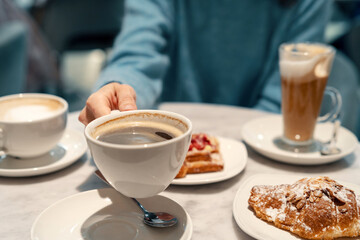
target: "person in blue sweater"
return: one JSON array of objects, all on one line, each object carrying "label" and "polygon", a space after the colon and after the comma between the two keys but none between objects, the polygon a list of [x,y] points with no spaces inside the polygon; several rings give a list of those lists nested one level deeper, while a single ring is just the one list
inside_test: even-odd
[{"label": "person in blue sweater", "polygon": [[108,114],[113,110],[128,110],[154,108],[163,101],[201,102],[233,105],[280,113],[281,95],[281,84],[278,65],[278,46],[284,42],[309,41],[322,42],[326,25],[330,16],[331,1],[325,0],[169,0],[128,0],[125,4],[125,14],[121,33],[116,39],[111,57],[101,74],[95,87],[96,91],[88,98],[86,105],[80,114],[79,120],[86,125],[95,118]]}]

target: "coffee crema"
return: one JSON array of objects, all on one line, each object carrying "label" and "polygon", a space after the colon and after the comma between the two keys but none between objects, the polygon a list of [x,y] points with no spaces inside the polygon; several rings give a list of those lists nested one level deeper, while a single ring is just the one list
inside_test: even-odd
[{"label": "coffee crema", "polygon": [[55,99],[46,98],[38,97],[26,97],[22,98],[13,98],[0,101],[0,121],[18,122],[22,122],[38,120],[50,117],[56,112],[64,108],[64,104]]}]

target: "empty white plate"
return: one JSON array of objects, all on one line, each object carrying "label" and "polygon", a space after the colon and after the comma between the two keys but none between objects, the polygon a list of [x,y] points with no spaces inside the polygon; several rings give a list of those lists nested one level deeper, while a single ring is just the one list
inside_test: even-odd
[{"label": "empty white plate", "polygon": [[[275,145],[274,140],[282,136],[283,132],[282,120],[281,115],[274,115],[255,119],[246,123],[242,129],[242,138],[248,145],[261,154],[275,160],[291,164],[306,165],[324,164],[341,159],[354,151],[358,145],[358,141],[355,135],[350,131],[342,127],[339,128],[338,136],[337,147],[341,149],[341,153],[332,155],[322,156],[319,151],[308,153],[300,153],[292,152],[281,149]],[[315,129],[314,138],[322,143],[330,140],[333,129],[333,124],[329,123],[317,124]]]},{"label": "empty white plate", "polygon": [[111,188],[105,188],[79,193],[59,201],[49,207],[38,216],[33,225],[31,231],[31,240],[38,240],[115,240],[119,239],[136,240],[170,240],[174,239],[189,240],[192,234],[192,223],[190,217],[182,207],[174,201],[163,196],[158,195],[150,198],[138,199],[148,211],[159,212],[161,211],[170,213],[178,218],[178,222],[175,226],[167,228],[155,228],[147,226],[143,222],[143,213],[135,202]]},{"label": "empty white plate", "polygon": [[0,176],[15,177],[23,177],[40,175],[50,173],[64,168],[70,165],[76,161],[84,154],[87,149],[87,144],[84,136],[82,132],[76,130],[70,129],[66,129],[65,133],[55,148],[54,148],[48,153],[44,155],[38,157],[23,159],[14,158],[10,156],[7,156],[1,159],[0,160]]}]

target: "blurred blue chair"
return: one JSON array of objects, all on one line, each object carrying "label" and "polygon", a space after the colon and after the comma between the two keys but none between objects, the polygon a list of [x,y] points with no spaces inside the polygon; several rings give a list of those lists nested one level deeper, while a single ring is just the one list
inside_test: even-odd
[{"label": "blurred blue chair", "polygon": [[328,86],[334,87],[338,89],[342,96],[343,104],[342,108],[341,119],[342,125],[353,132],[360,140],[360,93],[359,74],[355,65],[346,55],[339,51],[337,51],[333,64],[332,72],[328,80]]},{"label": "blurred blue chair", "polygon": [[27,38],[27,31],[25,25],[18,21],[16,21],[5,23],[0,25],[0,96],[1,96],[23,92],[25,88],[26,78],[26,66],[27,58],[26,54]]}]

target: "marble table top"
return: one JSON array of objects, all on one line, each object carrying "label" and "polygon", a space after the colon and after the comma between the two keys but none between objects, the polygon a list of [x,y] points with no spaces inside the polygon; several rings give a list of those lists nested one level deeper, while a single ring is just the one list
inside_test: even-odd
[{"label": "marble table top", "polygon": [[[298,166],[277,162],[262,156],[247,147],[248,153],[248,161],[246,167],[241,173],[230,179],[221,182],[204,185],[181,186],[177,185],[171,185],[161,194],[177,202],[184,207],[191,217],[193,224],[193,232],[192,239],[200,240],[219,239],[253,239],[240,229],[234,219],[232,213],[233,200],[238,189],[244,180],[253,175],[259,173],[286,174],[299,174],[312,176],[325,175],[344,181],[360,184],[360,144],[354,153],[341,160],[332,163],[319,166]],[[6,177],[0,177],[0,239],[15,240],[30,239],[30,229],[37,216],[45,209],[57,201],[80,192],[94,189],[108,187],[93,174],[96,167],[88,152],[72,165],[59,171],[41,176],[16,178]],[[244,123],[255,118],[267,115],[268,113],[243,108],[220,105],[179,103],[166,103],[161,105],[160,109],[177,112],[186,116],[193,122],[194,132],[204,132],[241,141],[241,129]],[[77,120],[78,112],[69,113],[68,127],[82,131],[84,127]]]}]

